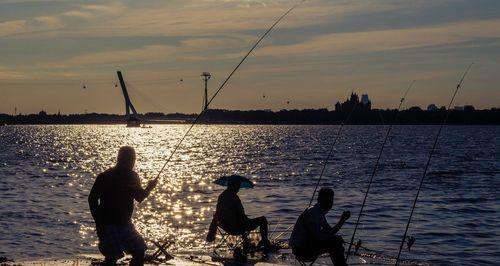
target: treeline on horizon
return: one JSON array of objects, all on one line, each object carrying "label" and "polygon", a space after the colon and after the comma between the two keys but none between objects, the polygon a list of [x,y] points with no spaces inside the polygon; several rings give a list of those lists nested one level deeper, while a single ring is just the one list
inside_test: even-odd
[{"label": "treeline on horizon", "polygon": [[[444,108],[431,111],[422,110],[418,107],[413,107],[403,111],[374,109],[370,110],[361,110],[350,112],[342,111],[331,111],[327,109],[282,110],[274,112],[266,110],[250,110],[246,111],[234,110],[212,109],[207,110],[199,121],[204,124],[307,124],[364,124],[369,125],[392,124],[441,124],[447,112]],[[47,114],[43,111],[38,114],[18,115],[0,114],[0,124],[125,124],[125,115],[92,113],[88,114]],[[451,111],[447,124],[468,125],[500,125],[500,107],[482,110],[467,109]],[[189,114],[175,113],[171,114],[157,113],[138,114],[139,119],[145,123],[150,124],[191,123],[198,114]]]}]

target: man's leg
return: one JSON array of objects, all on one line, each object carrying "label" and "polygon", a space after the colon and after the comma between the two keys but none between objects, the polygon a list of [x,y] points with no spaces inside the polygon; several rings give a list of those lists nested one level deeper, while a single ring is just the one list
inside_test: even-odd
[{"label": "man's leg", "polygon": [[329,246],[328,245],[329,251],[328,252],[332,261],[335,266],[345,266],[347,265],[345,260],[344,253],[343,240],[341,236],[336,236],[330,241]]},{"label": "man's leg", "polygon": [[130,261],[129,265],[134,266],[143,266],[144,264],[144,262],[145,250],[135,250],[130,252],[131,256],[132,254],[132,258]]},{"label": "man's leg", "polygon": [[261,237],[262,241],[264,241],[268,242],[268,222],[266,218],[267,217],[262,216],[257,218],[251,219],[248,220],[246,228],[248,230],[253,230],[259,227]]},{"label": "man's leg", "polygon": [[105,261],[104,259],[103,265],[108,266],[115,266],[118,259],[115,257],[105,257]]},{"label": "man's leg", "polygon": [[131,223],[123,228],[123,232],[122,245],[124,246],[126,253],[131,254],[132,258],[129,265],[136,266],[140,266],[144,265],[144,259],[145,253],[147,246],[144,240],[141,235],[137,232]]},{"label": "man's leg", "polygon": [[117,261],[124,256],[123,252],[121,251],[119,243],[116,241],[119,235],[115,227],[111,226],[106,226],[104,231],[101,232],[99,236],[99,242],[98,246],[99,250],[106,259],[102,262],[106,266],[112,266],[116,265]]}]

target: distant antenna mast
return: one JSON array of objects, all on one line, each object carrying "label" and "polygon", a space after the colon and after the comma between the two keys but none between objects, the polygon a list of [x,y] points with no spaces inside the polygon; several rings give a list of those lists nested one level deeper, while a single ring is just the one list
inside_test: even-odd
[{"label": "distant antenna mast", "polygon": [[204,72],[200,75],[203,77],[204,85],[205,85],[204,90],[204,96],[203,101],[202,112],[206,111],[208,108],[208,81],[211,77],[211,74],[208,72]]}]

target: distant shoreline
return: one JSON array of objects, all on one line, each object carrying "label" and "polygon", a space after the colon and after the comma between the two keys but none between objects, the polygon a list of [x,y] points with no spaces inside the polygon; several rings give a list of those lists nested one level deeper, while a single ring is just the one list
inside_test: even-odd
[{"label": "distant shoreline", "polygon": [[[207,111],[198,122],[202,124],[259,125],[337,125],[341,124],[356,125],[384,125],[388,124],[407,125],[432,125],[441,124],[447,112],[443,109],[428,111],[413,107],[399,112],[395,110],[377,110],[379,109],[354,111],[350,116],[348,112],[332,111],[325,109],[283,110],[275,112],[267,110],[251,110],[247,111],[212,109]],[[48,114],[42,111],[38,114],[16,115],[0,114],[0,125],[72,125],[76,124],[107,125],[114,125],[125,124],[125,115],[92,113],[88,114]],[[500,108],[493,108],[484,110],[453,110],[450,114],[447,124],[452,125],[500,125]],[[175,113],[171,114],[155,113],[137,114],[138,119],[147,125],[164,124],[191,124],[198,114],[189,114]]]}]

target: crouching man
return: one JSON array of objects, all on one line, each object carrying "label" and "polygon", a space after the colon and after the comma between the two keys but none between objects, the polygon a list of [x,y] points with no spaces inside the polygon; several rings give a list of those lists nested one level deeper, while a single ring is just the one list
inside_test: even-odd
[{"label": "crouching man", "polygon": [[133,255],[129,265],[143,265],[145,252],[147,247],[143,238],[136,230],[131,219],[134,208],[134,201],[142,202],[147,197],[157,184],[157,180],[150,181],[145,189],[142,188],[139,176],[133,169],[135,164],[136,155],[132,147],[125,146],[120,148],[118,153],[117,162],[115,166],[98,175],[88,197],[91,213],[94,219],[96,226],[97,235],[99,239],[99,250],[105,257],[104,265],[116,265],[117,260],[124,256],[124,252]]},{"label": "crouching man", "polygon": [[338,236],[337,233],[341,228],[345,222],[351,216],[349,211],[344,211],[339,221],[335,226],[331,227],[326,220],[325,216],[331,209],[333,205],[334,195],[334,191],[329,188],[323,188],[319,190],[317,202],[314,206],[305,210],[298,218],[294,227],[289,243],[292,248],[292,251],[298,260],[307,262],[316,260],[320,254],[328,253],[334,265],[339,266],[346,265],[344,254],[343,241],[342,237]]}]

